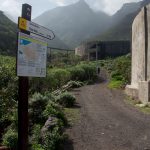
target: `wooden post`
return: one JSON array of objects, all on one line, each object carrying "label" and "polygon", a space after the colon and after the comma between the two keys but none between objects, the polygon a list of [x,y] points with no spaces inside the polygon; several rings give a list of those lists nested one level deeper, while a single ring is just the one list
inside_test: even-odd
[{"label": "wooden post", "polygon": [[[18,105],[18,150],[28,150],[28,121],[29,123],[28,114],[28,96],[29,86],[29,82],[28,77],[19,77],[19,88],[18,92],[19,96]],[[26,19],[27,20],[31,21],[31,6],[27,4],[23,4],[22,7],[22,18]],[[29,35],[30,33],[31,32],[21,30],[21,32],[22,32]]]},{"label": "wooden post", "polygon": [[96,42],[96,62],[98,59],[98,44]]}]

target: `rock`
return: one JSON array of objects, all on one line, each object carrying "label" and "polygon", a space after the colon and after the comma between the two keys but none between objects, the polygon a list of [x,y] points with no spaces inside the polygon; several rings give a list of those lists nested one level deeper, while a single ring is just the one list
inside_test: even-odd
[{"label": "rock", "polygon": [[141,108],[147,106],[144,104],[137,104],[135,105]]},{"label": "rock", "polygon": [[44,140],[47,133],[52,131],[53,128],[57,125],[58,121],[59,120],[55,117],[52,117],[50,116],[47,121],[46,121],[44,126],[43,126],[41,130],[41,134],[42,142]]}]

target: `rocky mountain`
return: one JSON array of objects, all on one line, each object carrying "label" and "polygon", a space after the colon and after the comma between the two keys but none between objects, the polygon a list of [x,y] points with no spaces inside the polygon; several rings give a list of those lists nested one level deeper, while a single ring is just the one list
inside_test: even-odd
[{"label": "rocky mountain", "polygon": [[90,40],[131,40],[132,24],[133,21],[136,16],[143,6],[144,6],[150,3],[150,0],[144,0],[136,3],[132,3],[124,4],[122,8],[115,14],[111,17],[112,23],[111,27],[105,32],[102,34],[98,34],[100,35],[95,37]]},{"label": "rocky mountain", "polygon": [[55,34],[58,35],[59,38],[68,45],[72,47],[74,47],[78,45],[81,41],[89,38],[103,32],[104,30],[108,29],[110,18],[111,17],[102,12],[94,12],[88,5],[84,0],[81,0],[76,3],[68,6],[60,7],[54,9],[46,12],[34,19],[34,21],[40,24],[49,28],[54,31]]},{"label": "rocky mountain", "polygon": [[111,18],[112,25],[115,25],[121,22],[127,15],[137,12],[137,9],[138,11],[141,7],[141,2],[136,3],[136,2],[132,3],[126,3],[121,7],[122,8],[118,10]]},{"label": "rocky mountain", "polygon": [[[118,12],[112,16],[110,16],[100,11],[95,13],[88,5],[84,0],[80,0],[76,3],[68,6],[58,7],[42,14],[38,17],[33,20],[33,21],[38,23],[54,31],[56,38],[48,43],[50,47],[66,49],[72,49],[77,46],[83,41],[90,40],[130,40],[131,36],[131,31],[132,23],[135,17],[142,7],[150,2],[150,0],[145,0],[135,3],[130,3],[124,4]],[[15,53],[16,37],[16,33],[17,25],[5,16],[3,12],[0,11],[0,53],[16,54]]]},{"label": "rocky mountain", "polygon": [[15,55],[16,51],[15,52],[16,48],[16,40],[17,36],[16,33],[17,29],[17,25],[10,20],[10,19],[6,17],[2,11],[0,11],[0,54],[4,54]]}]

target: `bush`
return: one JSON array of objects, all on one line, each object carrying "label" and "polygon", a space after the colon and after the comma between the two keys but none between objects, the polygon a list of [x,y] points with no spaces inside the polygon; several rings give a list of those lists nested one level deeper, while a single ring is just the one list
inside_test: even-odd
[{"label": "bush", "polygon": [[71,80],[82,81],[84,81],[85,77],[85,73],[84,69],[78,66],[70,68],[67,70],[70,72],[71,76]]},{"label": "bush", "polygon": [[130,82],[131,76],[131,59],[130,55],[125,55],[127,56],[123,56],[116,58],[118,59],[115,59],[113,66],[113,70],[115,70],[115,71],[118,75],[122,76],[125,82],[128,83]]},{"label": "bush", "polygon": [[59,121],[60,124],[58,125],[62,126],[67,124],[67,121],[61,107],[57,104],[53,102],[49,102],[47,106],[46,107],[46,108],[43,112],[43,116],[46,118],[50,117],[48,116],[53,116],[58,118],[59,120],[60,118],[60,123]]},{"label": "bush", "polygon": [[29,146],[32,147],[33,150],[43,150],[39,148],[43,147],[39,144],[40,140],[41,129],[41,125],[37,124],[36,124],[32,127],[31,136],[29,138],[29,143],[30,141]]},{"label": "bush", "polygon": [[114,70],[111,74],[111,78],[114,80],[120,80],[121,81],[122,80],[123,82],[124,78],[124,77],[117,72],[115,71]]},{"label": "bush", "polygon": [[59,88],[70,80],[70,72],[65,69],[59,69],[55,68],[53,69],[47,69],[47,77],[45,78],[34,78],[30,79],[30,94],[35,93],[33,92],[38,92],[43,93],[48,90],[48,91],[52,91],[57,89],[58,88]]},{"label": "bush", "polygon": [[74,104],[76,99],[75,98],[71,93],[65,92],[63,93],[59,96],[57,98],[57,102],[61,105],[65,107],[72,107]]},{"label": "bush", "polygon": [[63,136],[62,136],[58,127],[56,127],[51,131],[53,132],[47,132],[47,133],[44,139],[44,143],[42,143],[44,149],[47,150],[55,150],[59,149],[59,146],[62,140],[63,140]]},{"label": "bush", "polygon": [[84,85],[84,83],[79,81],[70,81],[66,84],[70,87],[73,88],[78,88]]},{"label": "bush", "polygon": [[84,81],[87,80],[95,80],[97,78],[96,71],[96,66],[92,64],[88,63],[90,64],[81,64],[77,66],[80,67],[83,69],[84,69],[85,72],[84,77]]},{"label": "bush", "polygon": [[44,123],[46,121],[43,116],[42,113],[45,109],[48,103],[48,99],[47,97],[42,95],[39,93],[35,93],[32,97],[31,99],[30,97],[29,104],[29,109],[30,119],[31,119],[33,124],[36,123]]},{"label": "bush", "polygon": [[3,136],[3,144],[8,147],[11,148],[17,149],[15,148],[17,148],[18,136],[16,131],[12,129],[9,129]]},{"label": "bush", "polygon": [[51,72],[53,73],[55,78],[56,78],[56,84],[59,89],[62,85],[63,85],[70,80],[70,72],[69,72],[65,69],[55,69]]},{"label": "bush", "polygon": [[18,92],[18,78],[16,77],[15,68],[15,58],[6,56],[1,56],[0,54],[0,137],[1,137],[4,131],[4,129],[8,127],[12,122],[12,117],[14,112],[17,107]]},{"label": "bush", "polygon": [[125,55],[127,56],[122,56],[115,59],[114,60],[112,64],[111,77],[110,82],[108,86],[111,88],[121,88],[125,87],[126,84],[130,82],[131,76],[131,59],[130,55]]}]

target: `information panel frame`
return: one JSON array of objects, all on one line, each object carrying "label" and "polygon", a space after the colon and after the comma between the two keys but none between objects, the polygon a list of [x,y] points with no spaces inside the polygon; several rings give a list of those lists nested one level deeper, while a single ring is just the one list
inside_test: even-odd
[{"label": "information panel frame", "polygon": [[18,43],[17,60],[17,76],[35,77],[46,77],[46,71],[47,53],[47,47],[48,45],[46,39],[44,38],[31,35],[28,35],[21,32],[19,32],[18,35]]}]

